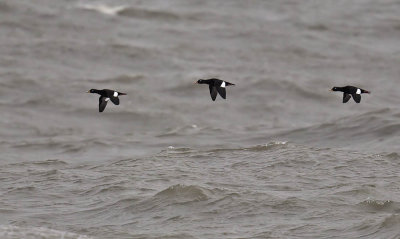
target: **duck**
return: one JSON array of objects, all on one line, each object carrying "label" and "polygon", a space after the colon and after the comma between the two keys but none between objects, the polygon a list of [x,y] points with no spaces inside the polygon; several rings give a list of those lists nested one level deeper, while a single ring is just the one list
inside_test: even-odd
[{"label": "duck", "polygon": [[122,95],[128,95],[125,93],[119,92],[114,90],[106,89],[101,90],[95,89],[91,89],[86,93],[95,93],[100,95],[99,100],[99,112],[103,112],[106,106],[108,101],[111,100],[115,105],[119,105],[120,102],[118,97]]},{"label": "duck", "polygon": [[195,82],[195,84],[208,84],[209,86],[210,95],[212,100],[215,101],[217,96],[217,92],[223,99],[226,99],[226,86],[235,85],[235,84],[225,81],[216,78],[213,78],[209,79],[200,79]]},{"label": "duck", "polygon": [[351,97],[353,98],[356,103],[360,103],[361,101],[361,94],[366,93],[366,94],[370,94],[372,92],[353,86],[345,86],[343,87],[334,87],[330,90],[333,91],[338,91],[343,92],[343,103],[347,103]]}]

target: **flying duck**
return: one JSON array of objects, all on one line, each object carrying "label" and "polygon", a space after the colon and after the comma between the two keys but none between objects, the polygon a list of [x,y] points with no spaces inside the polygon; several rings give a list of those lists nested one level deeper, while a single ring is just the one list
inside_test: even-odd
[{"label": "flying duck", "polygon": [[357,87],[351,86],[346,86],[344,87],[334,87],[330,90],[333,91],[339,91],[343,92],[343,103],[347,103],[351,97],[351,95],[356,103],[360,103],[361,101],[361,94],[364,93],[370,94],[370,91],[365,90]]},{"label": "flying duck", "polygon": [[226,99],[226,91],[225,87],[231,85],[235,85],[235,84],[218,79],[214,78],[210,78],[212,79],[200,79],[194,83],[197,84],[208,84],[209,86],[210,94],[213,101],[215,101],[215,100],[217,96],[217,91],[223,99]]},{"label": "flying duck", "polygon": [[115,105],[119,105],[119,100],[118,96],[122,95],[126,95],[126,93],[124,93],[112,90],[106,89],[100,90],[94,89],[90,89],[92,90],[87,91],[87,93],[96,93],[100,95],[99,100],[99,112],[103,112],[106,106],[108,101],[111,100]]}]

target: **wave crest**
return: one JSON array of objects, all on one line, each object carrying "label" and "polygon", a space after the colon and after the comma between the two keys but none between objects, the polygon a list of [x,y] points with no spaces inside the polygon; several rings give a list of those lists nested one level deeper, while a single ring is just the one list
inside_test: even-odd
[{"label": "wave crest", "polygon": [[270,142],[264,145],[257,145],[252,147],[246,148],[243,150],[256,151],[267,151],[272,149],[285,148],[287,147],[287,142],[285,141],[272,141],[274,142]]},{"label": "wave crest", "polygon": [[96,11],[103,14],[108,15],[115,15],[119,13],[121,11],[127,7],[123,6],[110,6],[102,4],[82,4],[77,7],[86,10]]},{"label": "wave crest", "polygon": [[382,200],[372,199],[368,198],[368,199],[360,203],[362,206],[366,207],[367,210],[380,211],[392,211],[397,210],[395,209],[399,207],[398,203],[395,202],[390,200]]},{"label": "wave crest", "polygon": [[160,192],[155,195],[156,198],[171,200],[181,203],[197,201],[204,201],[208,200],[208,197],[204,189],[198,186],[191,185],[189,186],[178,184],[179,185],[174,185]]},{"label": "wave crest", "polygon": [[103,4],[82,4],[77,6],[78,8],[91,11],[95,11],[106,15],[113,16],[121,16],[134,18],[149,19],[155,19],[167,21],[175,20],[179,20],[181,18],[176,14],[159,10],[151,10],[132,7],[121,5],[112,6]]}]

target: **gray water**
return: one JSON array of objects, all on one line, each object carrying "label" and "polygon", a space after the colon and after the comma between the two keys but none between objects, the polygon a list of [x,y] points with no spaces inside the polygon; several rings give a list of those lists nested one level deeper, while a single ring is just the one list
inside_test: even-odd
[{"label": "gray water", "polygon": [[[400,238],[400,110],[399,106],[400,44],[400,2],[395,0],[260,1],[106,0],[91,1],[75,0],[62,1],[46,0],[25,1],[1,0],[0,8],[0,238],[331,238]],[[98,96],[84,93],[91,88],[109,88],[128,93],[117,107],[109,103],[104,113],[98,113]],[[237,84],[227,88],[227,100],[211,101],[207,86],[192,84],[196,79],[216,77]],[[349,84],[370,90],[373,94],[362,96],[362,102],[342,104],[342,95],[328,89]]]}]

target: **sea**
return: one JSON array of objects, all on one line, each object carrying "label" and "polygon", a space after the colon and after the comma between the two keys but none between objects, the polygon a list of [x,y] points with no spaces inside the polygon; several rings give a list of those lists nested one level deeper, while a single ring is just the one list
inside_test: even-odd
[{"label": "sea", "polygon": [[[400,0],[394,0],[127,0],[0,0],[0,239],[106,238],[127,239],[234,239],[327,238],[400,239]],[[217,78],[236,84],[227,88],[227,99],[211,100],[207,85],[196,85],[195,80]],[[91,89],[112,89],[128,94],[120,97],[120,106],[109,103],[103,113],[98,112],[98,95],[85,93]],[[331,87],[353,85],[372,92],[363,95],[360,105],[353,101],[342,104],[342,92],[330,92]]]}]

